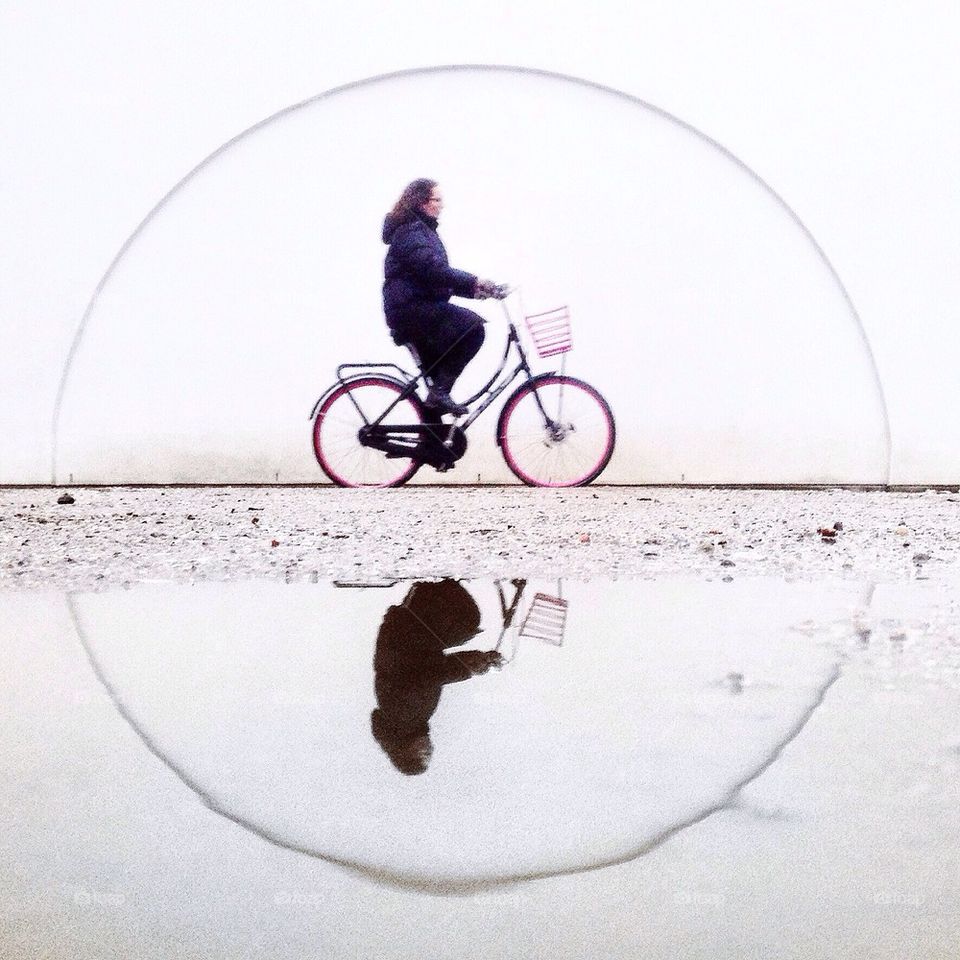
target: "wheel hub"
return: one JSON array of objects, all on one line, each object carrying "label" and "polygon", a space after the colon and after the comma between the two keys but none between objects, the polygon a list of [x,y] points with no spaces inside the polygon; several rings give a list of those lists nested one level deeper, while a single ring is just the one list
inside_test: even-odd
[{"label": "wheel hub", "polygon": [[545,444],[548,446],[561,443],[566,439],[569,434],[575,431],[573,424],[564,424],[557,422],[552,422],[548,427],[546,432],[547,434]]}]

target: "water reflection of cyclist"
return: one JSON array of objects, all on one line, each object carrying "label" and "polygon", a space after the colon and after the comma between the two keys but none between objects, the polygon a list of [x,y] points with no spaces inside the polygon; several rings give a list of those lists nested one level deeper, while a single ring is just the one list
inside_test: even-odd
[{"label": "water reflection of cyclist", "polygon": [[446,649],[464,644],[479,632],[480,612],[470,593],[457,581],[446,579],[439,582],[418,582],[411,587],[403,602],[388,609],[379,630],[374,658],[375,688],[378,706],[371,714],[372,734],[398,770],[411,776],[425,772],[432,755],[429,721],[438,706],[443,686],[483,673],[502,660],[496,651],[468,650],[445,653]]},{"label": "water reflection of cyclist", "polygon": [[437,232],[438,221],[443,205],[442,193],[434,180],[416,179],[408,185],[384,221],[382,239],[389,247],[385,260],[383,294],[385,317],[397,344],[410,343],[415,347],[425,370],[429,370],[432,383],[427,398],[427,405],[443,412],[459,415],[466,413],[466,408],[454,401],[450,395],[453,384],[483,344],[484,334],[483,318],[468,309],[449,303],[451,296],[483,299],[498,294],[497,284],[450,266],[445,248]]}]

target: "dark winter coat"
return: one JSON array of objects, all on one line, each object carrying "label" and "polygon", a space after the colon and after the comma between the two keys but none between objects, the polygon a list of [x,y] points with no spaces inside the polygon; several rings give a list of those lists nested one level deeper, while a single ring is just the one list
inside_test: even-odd
[{"label": "dark winter coat", "polygon": [[424,303],[445,303],[452,295],[473,298],[477,279],[475,275],[451,267],[442,241],[437,233],[437,221],[420,212],[398,223],[389,213],[384,222],[382,238],[389,246],[384,267],[383,304],[388,325],[393,328],[401,325],[405,312]]},{"label": "dark winter coat", "polygon": [[462,585],[450,578],[437,582],[418,582],[411,588],[402,604],[388,608],[379,631],[374,658],[375,688],[378,704],[373,719],[375,737],[385,741],[401,741],[429,732],[429,719],[437,708],[444,684],[466,680],[474,674],[457,656],[444,653],[446,649],[464,644],[479,632],[480,612],[473,598]]}]

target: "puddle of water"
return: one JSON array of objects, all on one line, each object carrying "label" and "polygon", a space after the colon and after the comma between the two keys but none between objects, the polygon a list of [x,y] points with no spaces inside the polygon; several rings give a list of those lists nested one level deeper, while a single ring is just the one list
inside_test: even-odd
[{"label": "puddle of water", "polygon": [[340,864],[387,883],[439,892],[458,892],[536,877],[590,870],[637,857],[681,829],[728,804],[797,734],[839,674],[840,649],[867,591],[849,582],[809,584],[757,579],[734,583],[685,580],[638,582],[434,581],[379,583],[153,585],[70,597],[71,609],[90,664],[118,709],[148,747],[215,811],[278,845]]}]

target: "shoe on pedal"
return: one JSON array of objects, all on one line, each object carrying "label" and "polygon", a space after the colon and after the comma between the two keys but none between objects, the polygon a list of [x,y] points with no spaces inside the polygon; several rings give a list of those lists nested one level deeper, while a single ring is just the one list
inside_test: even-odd
[{"label": "shoe on pedal", "polygon": [[469,407],[455,402],[448,392],[437,385],[432,385],[429,390],[425,402],[425,406],[436,409],[455,416],[462,416],[468,413]]}]

